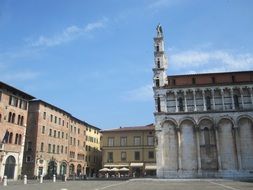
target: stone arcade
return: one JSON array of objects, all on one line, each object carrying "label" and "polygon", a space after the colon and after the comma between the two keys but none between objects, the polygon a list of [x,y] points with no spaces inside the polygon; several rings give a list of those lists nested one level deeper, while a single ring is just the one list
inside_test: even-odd
[{"label": "stone arcade", "polygon": [[154,74],[154,94],[156,109],[155,114],[155,120],[157,140],[157,176],[161,178],[180,178],[203,177],[253,177],[253,75],[253,71],[221,73],[195,74],[187,75],[167,76],[166,72],[167,68],[167,60],[164,51],[163,33],[160,24],[157,28],[157,35],[154,39],[154,57],[155,62],[153,70]]}]

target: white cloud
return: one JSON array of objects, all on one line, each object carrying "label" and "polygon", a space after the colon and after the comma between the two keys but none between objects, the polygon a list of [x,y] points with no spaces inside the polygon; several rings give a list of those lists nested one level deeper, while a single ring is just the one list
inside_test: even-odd
[{"label": "white cloud", "polygon": [[76,39],[81,36],[89,33],[95,30],[105,27],[108,20],[107,18],[104,18],[100,20],[92,23],[88,23],[84,28],[77,26],[73,25],[66,28],[60,33],[56,35],[51,37],[47,37],[42,35],[36,40],[31,42],[30,43],[29,45],[33,47],[49,47],[59,45],[73,40]]},{"label": "white cloud", "polygon": [[170,6],[183,1],[184,0],[152,0],[150,4],[148,4],[147,8],[152,9],[156,9],[165,7]]},{"label": "white cloud", "polygon": [[253,54],[245,53],[235,53],[231,51],[221,50],[215,50],[213,51],[185,51],[173,54],[171,54],[170,59],[170,65],[176,69],[174,70],[180,70],[183,72],[191,73],[208,72],[216,72],[233,71],[248,70],[253,69]]},{"label": "white cloud", "polygon": [[146,85],[140,87],[136,89],[131,90],[127,92],[126,93],[124,97],[125,100],[130,101],[149,101],[153,99],[153,92],[152,85],[150,84]]},{"label": "white cloud", "polygon": [[1,79],[8,82],[19,81],[19,82],[21,81],[25,81],[34,79],[38,77],[39,75],[39,73],[37,72],[26,70],[24,71],[20,71],[4,73],[1,73]]}]

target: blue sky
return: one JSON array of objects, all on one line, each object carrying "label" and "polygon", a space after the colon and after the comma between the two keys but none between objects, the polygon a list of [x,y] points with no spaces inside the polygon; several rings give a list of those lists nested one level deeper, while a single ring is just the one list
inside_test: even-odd
[{"label": "blue sky", "polygon": [[165,0],[76,0],[71,1],[67,0],[0,0],[0,80],[27,92],[34,96],[57,106],[71,113],[77,117],[103,129],[125,126],[145,125],[153,122],[154,102],[152,96],[153,38],[155,34],[156,25],[160,22],[163,27],[167,55],[169,62],[168,75],[192,73],[249,70],[253,70],[253,1],[249,0]]}]

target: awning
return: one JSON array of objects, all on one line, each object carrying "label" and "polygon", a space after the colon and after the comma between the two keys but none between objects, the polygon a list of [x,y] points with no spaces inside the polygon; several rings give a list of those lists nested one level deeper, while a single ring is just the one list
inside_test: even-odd
[{"label": "awning", "polygon": [[101,172],[107,172],[111,170],[107,168],[103,168],[103,169],[98,170]]},{"label": "awning", "polygon": [[156,170],[157,169],[156,164],[146,164],[145,166],[145,170]]},{"label": "awning", "polygon": [[119,167],[129,167],[129,164],[125,163],[127,164],[122,163],[124,164],[105,164],[104,167],[110,167],[108,168]]},{"label": "awning", "polygon": [[116,172],[120,170],[117,168],[113,168],[109,171],[113,171]]},{"label": "awning", "polygon": [[129,171],[129,169],[124,167],[122,168],[120,168],[119,171]]},{"label": "awning", "polygon": [[133,167],[143,167],[144,163],[131,163],[130,166]]}]

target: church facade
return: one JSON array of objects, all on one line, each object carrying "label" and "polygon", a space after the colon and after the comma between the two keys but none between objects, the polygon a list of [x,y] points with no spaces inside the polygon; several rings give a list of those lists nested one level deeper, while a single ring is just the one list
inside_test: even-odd
[{"label": "church facade", "polygon": [[154,39],[154,66],[153,70],[154,76],[153,81],[154,85],[155,113],[155,125],[157,141],[156,155],[157,161],[157,176],[161,178],[182,178],[205,177],[253,177],[253,71],[219,73],[197,74],[167,76],[167,59],[164,50],[164,46],[163,33],[160,24],[157,28],[157,35]]}]

